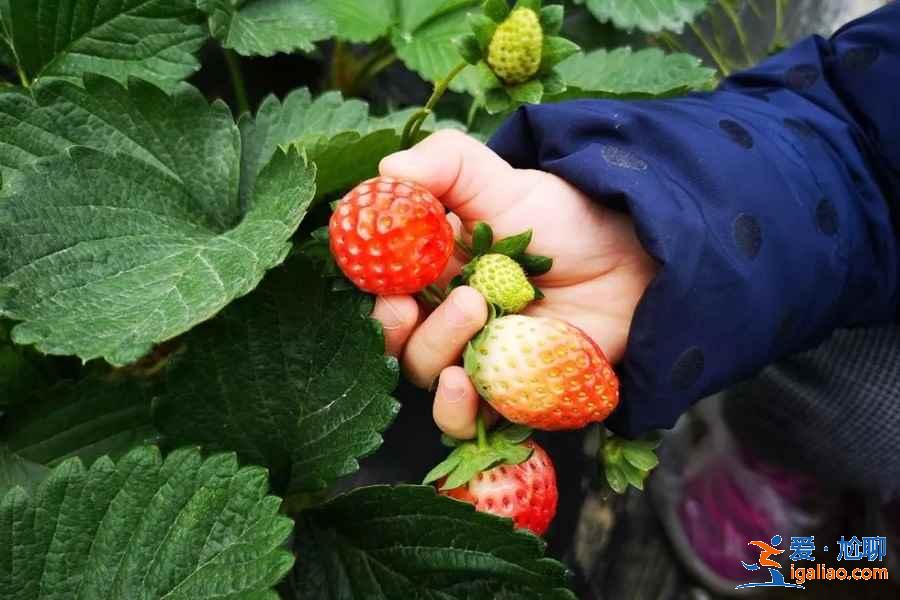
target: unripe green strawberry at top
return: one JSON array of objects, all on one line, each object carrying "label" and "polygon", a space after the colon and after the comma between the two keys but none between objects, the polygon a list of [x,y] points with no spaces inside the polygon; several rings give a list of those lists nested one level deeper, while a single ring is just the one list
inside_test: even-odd
[{"label": "unripe green strawberry at top", "polygon": [[543,36],[540,20],[536,12],[528,8],[515,8],[497,28],[489,43],[486,58],[488,64],[496,75],[507,84],[517,84],[528,80],[536,74],[541,64]]},{"label": "unripe green strawberry at top", "polygon": [[542,430],[578,429],[592,422],[603,422],[619,404],[619,381],[603,353],[590,337],[579,329],[561,320],[552,318],[509,315],[490,321],[482,331],[470,344],[465,354],[465,368],[482,397],[509,421]]},{"label": "unripe green strawberry at top", "polygon": [[551,460],[543,448],[530,440],[523,444],[532,449],[531,457],[516,465],[501,464],[478,474],[466,484],[449,490],[440,490],[443,479],[438,485],[441,494],[473,504],[478,511],[490,513],[498,516],[512,518],[516,527],[529,530],[538,535],[543,535],[556,515],[558,494],[555,469]]},{"label": "unripe green strawberry at top", "polygon": [[367,292],[382,295],[412,294],[420,291],[437,280],[447,264],[454,248],[453,232],[440,202],[425,188],[413,182],[386,177],[377,177],[359,184],[339,201],[329,222],[329,242],[332,254],[343,273],[359,288]]},{"label": "unripe green strawberry at top", "polygon": [[534,289],[521,265],[510,257],[502,254],[487,254],[476,259],[473,265],[473,272],[467,284],[479,291],[487,301],[498,306],[506,313],[516,313],[525,308],[536,296]]}]

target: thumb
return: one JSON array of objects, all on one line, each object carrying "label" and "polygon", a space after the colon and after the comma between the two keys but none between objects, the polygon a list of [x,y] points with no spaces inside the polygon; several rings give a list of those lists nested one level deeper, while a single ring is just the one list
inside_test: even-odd
[{"label": "thumb", "polygon": [[504,184],[514,172],[513,168],[484,144],[469,136],[454,130],[442,130],[433,134],[409,150],[398,152],[384,158],[378,167],[381,175],[411,180],[429,189],[447,209],[455,213],[465,222],[480,220],[487,221],[513,203],[513,198]]}]

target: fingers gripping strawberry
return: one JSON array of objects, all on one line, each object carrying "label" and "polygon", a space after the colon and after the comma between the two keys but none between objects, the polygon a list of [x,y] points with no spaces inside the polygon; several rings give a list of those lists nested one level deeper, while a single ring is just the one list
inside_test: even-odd
[{"label": "fingers gripping strawberry", "polygon": [[509,315],[491,321],[471,343],[465,354],[465,368],[477,390],[499,413],[512,422],[543,430],[577,429],[594,422],[603,422],[618,405],[619,397],[618,379],[603,353],[590,337],[574,326],[555,318]]},{"label": "fingers gripping strawberry", "polygon": [[412,294],[420,291],[437,280],[449,261],[454,246],[453,233],[441,204],[427,189],[415,183],[387,177],[377,177],[361,183],[338,202],[329,224],[329,242],[332,254],[341,270],[359,289],[378,295]]}]

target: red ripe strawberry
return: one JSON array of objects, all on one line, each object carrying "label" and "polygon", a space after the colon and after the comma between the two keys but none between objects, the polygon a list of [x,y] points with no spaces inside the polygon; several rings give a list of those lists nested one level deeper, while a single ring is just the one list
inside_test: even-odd
[{"label": "red ripe strawberry", "polygon": [[512,518],[517,528],[529,530],[538,535],[545,533],[556,514],[558,495],[555,469],[549,455],[538,445],[530,440],[523,445],[533,450],[530,457],[525,461],[515,465],[501,464],[478,474],[466,484],[449,490],[439,489],[446,479],[440,480],[438,487],[441,494],[471,503],[479,511],[490,513],[498,516]]},{"label": "red ripe strawberry", "polygon": [[579,329],[563,321],[554,318],[511,315],[492,320],[470,344],[465,355],[465,367],[479,393],[507,420],[537,429],[548,430],[578,429],[592,422],[603,422],[619,404],[619,382],[604,354],[591,338]]},{"label": "red ripe strawberry", "polygon": [[343,273],[360,289],[378,295],[412,294],[420,291],[435,281],[446,267],[454,247],[453,233],[441,204],[427,189],[415,183],[387,177],[376,177],[358,185],[339,201],[329,223],[329,237],[331,251]]}]

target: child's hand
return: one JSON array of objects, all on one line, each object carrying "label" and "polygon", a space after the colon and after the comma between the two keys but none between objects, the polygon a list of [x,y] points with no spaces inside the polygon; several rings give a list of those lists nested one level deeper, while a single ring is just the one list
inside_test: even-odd
[{"label": "child's hand", "polygon": [[[553,257],[553,270],[534,280],[547,298],[529,306],[523,313],[558,317],[579,327],[594,339],[614,364],[622,358],[636,305],[658,269],[657,263],[642,249],[628,215],[603,208],[563,180],[546,172],[514,169],[486,146],[462,133],[447,130],[435,133],[413,148],[384,158],[380,166],[380,174],[413,180],[430,189],[452,213],[451,222],[461,220],[461,235],[467,239],[475,223],[485,221],[493,228],[496,240],[532,228],[535,234],[528,252]],[[447,434],[462,439],[475,435],[475,418],[479,407],[478,396],[462,368],[456,365],[467,342],[482,328],[488,315],[484,299],[471,287],[459,287],[423,321],[417,302],[410,296],[379,297],[373,315],[383,323],[388,353],[400,356],[408,380],[427,388],[439,377],[434,406],[435,423]],[[452,259],[439,285],[445,285],[466,260],[458,256]]]}]

